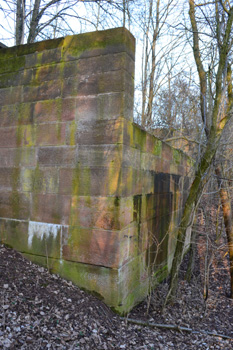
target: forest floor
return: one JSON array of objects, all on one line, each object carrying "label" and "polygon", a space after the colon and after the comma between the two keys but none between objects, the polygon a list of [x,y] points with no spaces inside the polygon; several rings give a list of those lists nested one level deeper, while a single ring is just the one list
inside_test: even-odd
[{"label": "forest floor", "polygon": [[[48,272],[45,268],[39,267],[23,258],[21,254],[2,245],[0,247],[0,349],[69,349],[98,350],[123,349],[194,350],[221,349],[228,350],[233,349],[233,300],[226,296],[230,290],[230,283],[228,263],[224,234],[220,235],[217,240],[214,226],[208,230],[199,221],[196,242],[195,266],[190,283],[184,279],[184,273],[181,273],[176,302],[161,310],[168,286],[167,282],[162,283],[150,297],[131,311],[127,318],[123,319],[116,315],[102,302],[81,290],[70,282]],[[178,326],[176,330],[139,325],[129,322],[130,318],[146,322]],[[205,301],[203,297],[204,284],[209,274],[208,297]],[[193,332],[183,331],[182,327],[191,328]],[[229,336],[227,340],[220,335]],[[217,214],[210,212],[210,216]],[[204,332],[211,332],[211,335]]]}]

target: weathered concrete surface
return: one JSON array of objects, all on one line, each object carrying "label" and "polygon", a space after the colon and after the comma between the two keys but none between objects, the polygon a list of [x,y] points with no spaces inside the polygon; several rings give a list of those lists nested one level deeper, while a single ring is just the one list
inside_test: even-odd
[{"label": "weathered concrete surface", "polygon": [[120,28],[111,30],[84,34],[17,47],[1,49],[0,56],[0,240],[20,251],[30,259],[73,281],[81,287],[99,294],[115,311],[125,313],[146,296],[151,274],[151,265],[155,266],[156,278],[161,279],[168,270],[174,248],[175,228],[178,222],[187,188],[190,168],[189,159],[181,152],[171,148],[133,124],[134,66],[134,38],[126,29]]}]

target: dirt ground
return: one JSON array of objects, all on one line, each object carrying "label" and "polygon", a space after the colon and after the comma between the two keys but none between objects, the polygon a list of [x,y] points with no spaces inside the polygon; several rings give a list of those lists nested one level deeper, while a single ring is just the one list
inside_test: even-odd
[{"label": "dirt ground", "polygon": [[[24,259],[20,253],[0,245],[0,349],[89,349],[93,350],[98,349],[104,350],[117,349],[157,349],[165,350],[220,349],[229,350],[233,348],[233,300],[228,297],[230,286],[228,264],[224,236],[209,242],[204,229],[202,233],[196,240],[196,264],[190,283],[185,280],[181,274],[177,298],[174,304],[168,306],[162,311],[162,307],[168,286],[166,282],[160,285],[150,298],[133,309],[126,319],[121,318],[113,313],[106,305],[94,297],[82,291],[71,283]],[[127,322],[127,318],[153,323],[178,326],[177,330],[139,325]],[[203,286],[209,271],[210,275],[208,297],[206,302],[203,297]],[[181,327],[191,328],[193,332],[183,331]],[[218,334],[226,336],[232,339],[226,339]],[[212,335],[204,334],[211,331]]]}]

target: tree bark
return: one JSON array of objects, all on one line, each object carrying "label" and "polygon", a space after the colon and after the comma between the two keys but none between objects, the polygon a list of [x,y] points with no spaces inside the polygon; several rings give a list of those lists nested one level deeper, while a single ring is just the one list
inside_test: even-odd
[{"label": "tree bark", "polygon": [[16,7],[16,18],[15,37],[15,41],[16,45],[19,45],[24,43],[24,26],[25,8],[25,0],[17,0]]},{"label": "tree bark", "polygon": [[28,38],[28,43],[30,43],[34,42],[37,35],[39,20],[39,12],[41,0],[35,0],[34,6],[33,9],[32,17],[30,25],[29,33]]},{"label": "tree bark", "polygon": [[192,225],[194,212],[195,214],[196,207],[201,195],[205,184],[205,180],[207,176],[209,168],[214,158],[214,156],[218,147],[220,137],[215,137],[215,132],[210,137],[207,145],[206,150],[202,157],[195,175],[194,180],[191,186],[188,197],[185,204],[180,224],[177,231],[177,242],[170,275],[171,277],[169,289],[166,299],[165,304],[169,302],[174,300],[178,284],[178,277],[180,266],[182,261],[185,239],[187,229]]},{"label": "tree bark", "polygon": [[225,178],[224,172],[222,171],[221,166],[216,166],[215,168],[215,172],[217,176],[217,180],[223,213],[224,222],[226,233],[228,245],[228,249],[230,264],[231,287],[231,297],[233,297],[233,215],[232,211],[231,198],[229,194],[229,191],[228,186],[226,180],[220,181]]},{"label": "tree bark", "polygon": [[156,58],[155,53],[156,49],[156,45],[158,38],[159,33],[160,17],[160,0],[157,0],[156,7],[156,26],[153,33],[152,48],[151,46],[152,56],[152,63],[151,61],[152,67],[150,75],[149,93],[147,107],[147,121],[149,121],[150,122],[152,118],[152,113],[154,94],[154,82],[156,63]]},{"label": "tree bark", "polygon": [[145,46],[144,50],[145,60],[144,64],[142,64],[142,124],[145,128],[147,123],[146,106],[147,95],[148,77],[149,55],[149,31],[152,19],[153,1],[154,0],[150,0],[149,13],[148,22],[146,27],[145,38]]},{"label": "tree bark", "polygon": [[[219,145],[220,139],[225,126],[231,115],[230,113],[232,105],[230,102],[224,111],[223,109],[222,102],[225,97],[224,86],[223,73],[226,66],[227,58],[230,47],[229,43],[230,43],[233,18],[233,7],[231,7],[229,11],[226,25],[219,53],[219,58],[218,67],[215,84],[216,91],[213,110],[211,117],[211,124],[209,128],[207,124],[205,126],[207,141],[205,151],[201,157],[184,208],[180,224],[177,230],[177,242],[171,272],[170,286],[165,303],[174,299],[176,293],[178,282],[178,276],[180,265],[182,261],[185,239],[186,232],[188,228],[192,223],[192,217],[196,206],[203,191],[205,179],[209,170]],[[189,13],[193,34],[193,52],[199,76],[201,96],[200,100],[203,117],[205,117],[206,85],[206,75],[203,66],[199,45],[199,36],[195,14],[195,5],[194,0],[189,0],[190,9]],[[219,116],[225,115],[219,122]]]}]

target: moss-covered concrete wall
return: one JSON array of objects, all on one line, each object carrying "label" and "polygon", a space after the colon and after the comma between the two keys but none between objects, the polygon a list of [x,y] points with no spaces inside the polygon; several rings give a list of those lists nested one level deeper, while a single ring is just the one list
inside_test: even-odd
[{"label": "moss-covered concrete wall", "polygon": [[174,245],[174,228],[178,222],[183,199],[188,185],[189,161],[182,153],[171,148],[133,124],[134,62],[135,41],[131,34],[123,28],[84,34],[0,50],[0,240],[20,251],[30,259],[73,281],[81,287],[98,294],[113,308],[119,312],[126,312],[147,294],[152,265],[156,265],[155,274],[159,280],[166,273]]}]

